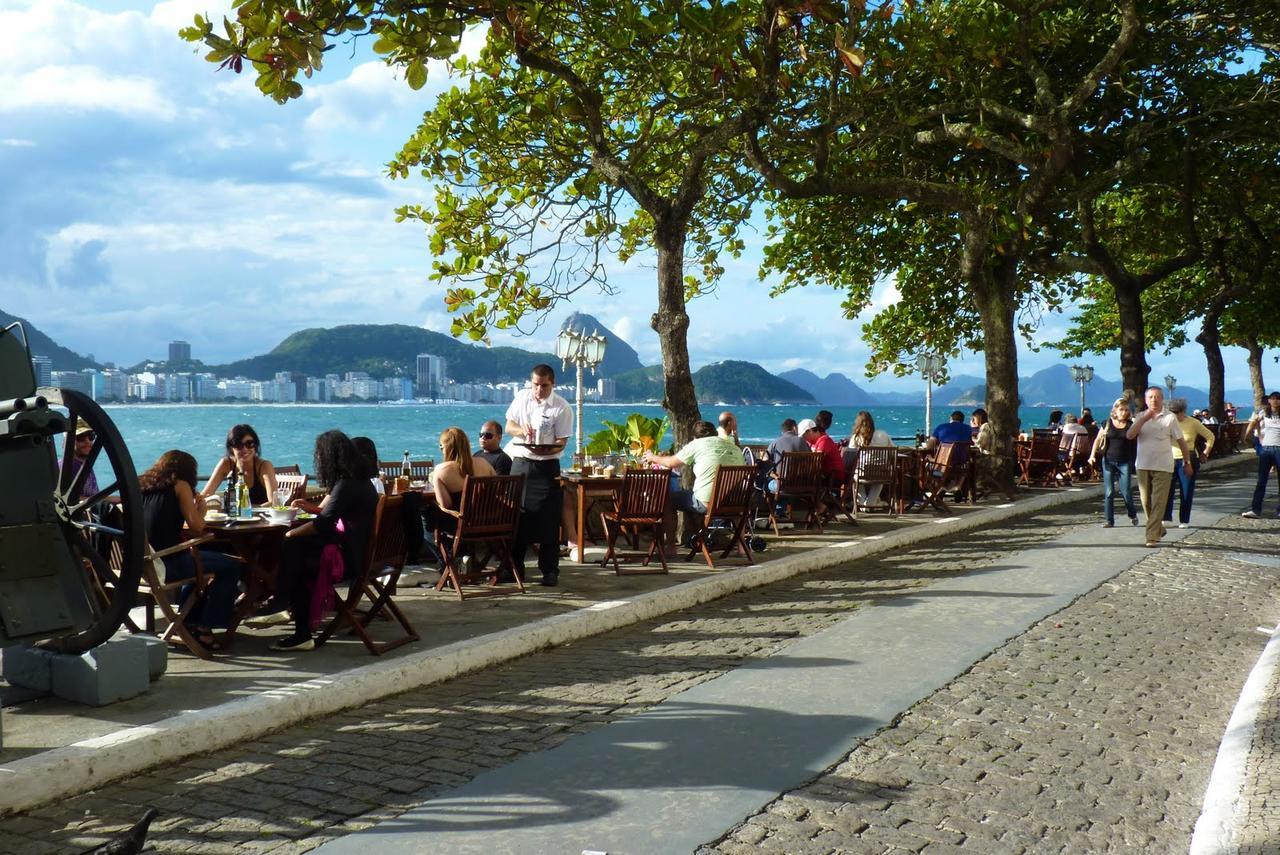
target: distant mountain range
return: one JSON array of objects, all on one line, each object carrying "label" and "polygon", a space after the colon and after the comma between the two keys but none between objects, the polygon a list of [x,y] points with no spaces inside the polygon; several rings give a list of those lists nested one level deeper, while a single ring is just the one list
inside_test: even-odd
[{"label": "distant mountain range", "polygon": [[[208,370],[225,377],[240,376],[264,381],[280,371],[297,371],[313,376],[362,370],[375,377],[415,374],[417,354],[430,353],[445,358],[449,376],[459,382],[501,382],[525,378],[531,366],[542,361],[559,368],[561,363],[553,354],[512,347],[489,347],[462,342],[446,334],[414,326],[363,324],[301,330],[290,335],[265,354],[221,365],[201,365],[198,361],[172,367],[181,370]],[[841,372],[821,377],[806,369],[791,369],[775,376],[753,362],[731,360],[707,365],[694,372],[694,381],[700,403],[752,404],[769,403],[815,403],[827,406],[917,406],[924,403],[924,388],[912,393],[867,391]],[[607,341],[604,361],[594,374],[615,380],[619,401],[661,400],[664,395],[661,366],[643,366],[634,348],[589,314],[573,313],[560,326],[603,335]],[[1079,407],[1079,389],[1066,364],[1055,365],[1020,379],[1020,396],[1026,406],[1057,406],[1069,411]],[[103,366],[58,344],[29,322],[0,311],[0,326],[21,321],[33,353],[50,357],[55,370],[78,370]],[[984,377],[958,374],[932,392],[935,407],[973,408],[985,399]],[[1086,388],[1086,403],[1104,412],[1121,392],[1121,381],[1096,377]],[[1198,388],[1178,386],[1175,393],[1193,408],[1207,406],[1207,393]],[[1227,401],[1251,402],[1252,391],[1236,389],[1226,392]],[[163,371],[167,366],[160,361],[155,367]]]}]

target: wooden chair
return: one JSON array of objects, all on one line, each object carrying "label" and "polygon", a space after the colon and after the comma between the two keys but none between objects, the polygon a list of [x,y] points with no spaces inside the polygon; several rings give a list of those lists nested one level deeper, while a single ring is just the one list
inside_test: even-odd
[{"label": "wooden chair", "polygon": [[[309,481],[309,475],[294,473],[278,474],[277,473],[277,489],[282,490],[286,488],[291,489],[291,494],[286,503],[306,496],[306,488]],[[272,496],[272,504],[276,500]]]},{"label": "wooden chair", "polygon": [[[138,590],[138,601],[145,611],[144,631],[172,644],[180,644],[201,659],[212,659],[212,654],[188,628],[186,622],[192,609],[205,594],[213,578],[205,574],[198,547],[213,540],[213,536],[206,534],[158,551],[147,545],[143,565],[143,573]],[[190,550],[195,569],[194,576],[175,582],[164,582],[165,568],[163,559]],[[119,545],[115,545],[109,560],[113,571],[119,571]],[[163,632],[157,632],[156,612],[157,608],[167,624]],[[182,587],[190,585],[191,589],[180,603],[174,600]],[[130,629],[137,628],[130,622]]]},{"label": "wooden chair", "polygon": [[1057,486],[1059,482],[1056,477],[1059,471],[1058,440],[1055,435],[1033,436],[1025,456],[1019,457],[1020,473],[1020,483],[1027,484],[1037,483],[1043,486]]},{"label": "wooden chair", "polygon": [[941,443],[930,458],[926,459],[920,475],[921,509],[930,505],[944,513],[950,513],[943,500],[944,492],[955,478],[957,467],[961,462],[962,454],[957,451],[957,443]]},{"label": "wooden chair", "polygon": [[[669,469],[627,471],[614,510],[601,513],[601,519],[606,535],[606,553],[601,563],[606,568],[611,560],[617,575],[633,575],[651,573],[667,573],[665,523],[671,493]],[[641,568],[622,569],[616,547],[618,536],[625,531],[633,533],[633,543],[638,544],[639,533],[647,528],[652,536],[652,543],[644,556]],[[656,550],[662,570],[648,569]]]},{"label": "wooden chair", "polygon": [[[410,460],[410,479],[416,481],[426,481],[434,466],[434,460]],[[393,479],[402,475],[403,469],[403,460],[398,461],[378,461],[378,467],[380,476],[387,479]]]},{"label": "wooden chair", "polygon": [[777,487],[770,503],[769,519],[776,536],[781,536],[778,527],[776,506],[783,499],[789,499],[793,502],[803,502],[807,504],[806,528],[817,527],[820,534],[824,531],[817,510],[825,486],[822,468],[822,454],[818,452],[785,452],[777,470]]},{"label": "wooden chair", "polygon": [[[381,496],[379,500],[363,564],[352,577],[346,596],[336,599],[336,613],[316,639],[317,647],[323,644],[344,624],[349,625],[351,633],[357,635],[372,655],[379,655],[408,643],[419,640],[419,636],[393,599],[397,582],[405,564],[406,548],[402,505],[404,496]],[[400,627],[401,635],[389,641],[375,641],[367,630],[373,620],[387,616]],[[362,610],[361,605],[367,598],[369,606]]]},{"label": "wooden chair", "polygon": [[[522,575],[512,556],[512,550],[520,514],[524,483],[524,475],[508,476],[466,477],[458,512],[444,510],[456,519],[456,527],[449,538],[440,528],[436,529],[436,545],[445,565],[435,590],[443,590],[446,585],[452,586],[461,601],[472,597],[509,593],[513,590],[498,588],[499,577],[505,573],[510,573],[519,592],[524,593]],[[468,545],[487,544],[490,551],[498,560],[493,568],[474,566],[463,572],[461,553]],[[487,579],[488,586],[483,590],[463,591],[464,584],[476,585]]]},{"label": "wooden chair", "polygon": [[275,474],[278,476],[285,475],[302,475],[301,470],[299,465],[288,465],[284,466],[274,467]]},{"label": "wooden chair", "polygon": [[[885,447],[867,446],[858,449],[858,456],[853,468],[852,481],[854,502],[859,503],[860,488],[881,485],[881,497],[887,505],[890,515],[895,512],[897,505],[897,487],[898,483],[897,462],[897,449],[891,446]],[[860,504],[860,509],[869,510],[871,506],[866,504]]]},{"label": "wooden chair", "polygon": [[1088,448],[1085,444],[1088,439],[1088,434],[1072,433],[1064,433],[1059,436],[1058,449],[1059,470],[1057,474],[1062,476],[1065,481],[1069,482],[1071,478],[1077,476],[1077,470],[1083,466],[1083,461],[1088,457]]},{"label": "wooden chair", "polygon": [[732,533],[729,541],[718,557],[723,561],[736,547],[749,564],[754,564],[748,528],[752,520],[755,489],[756,466],[722,466],[716,472],[711,499],[700,527],[693,535],[687,560],[691,559],[697,551],[701,551],[709,567],[715,570],[715,561],[709,541],[715,530],[712,526],[714,520],[727,520]]}]

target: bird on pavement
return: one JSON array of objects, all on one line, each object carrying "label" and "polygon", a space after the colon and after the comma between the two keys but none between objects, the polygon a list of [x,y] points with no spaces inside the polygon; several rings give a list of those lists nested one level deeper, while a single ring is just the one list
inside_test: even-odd
[{"label": "bird on pavement", "polygon": [[93,849],[86,851],[83,855],[136,855],[140,853],[145,843],[149,825],[160,812],[155,808],[151,806],[133,827]]}]

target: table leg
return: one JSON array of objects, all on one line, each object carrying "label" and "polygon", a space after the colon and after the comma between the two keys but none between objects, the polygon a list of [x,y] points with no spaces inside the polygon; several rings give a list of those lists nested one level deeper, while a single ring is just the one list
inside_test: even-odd
[{"label": "table leg", "polygon": [[586,502],[586,491],[584,485],[578,484],[575,489],[576,497],[576,554],[570,558],[579,563],[584,563],[585,554]]}]

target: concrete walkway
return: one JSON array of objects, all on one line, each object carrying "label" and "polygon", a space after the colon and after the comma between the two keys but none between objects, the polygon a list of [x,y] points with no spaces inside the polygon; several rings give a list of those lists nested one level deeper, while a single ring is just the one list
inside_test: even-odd
[{"label": "concrete walkway", "polygon": [[[1080,527],[983,570],[950,579],[861,612],[762,661],[746,665],[668,699],[649,710],[570,739],[556,748],[526,755],[391,820],[321,847],[326,855],[354,855],[365,852],[531,853],[597,851],[612,853],[687,853],[718,837],[783,792],[799,786],[839,760],[858,739],[869,736],[1033,624],[1154,553],[1140,544],[1141,530],[1124,525],[1113,529]],[[1198,496],[1193,524],[1201,527],[1238,510],[1245,478],[1206,487]],[[1173,528],[1165,544],[1173,544],[1191,531]]]}]

